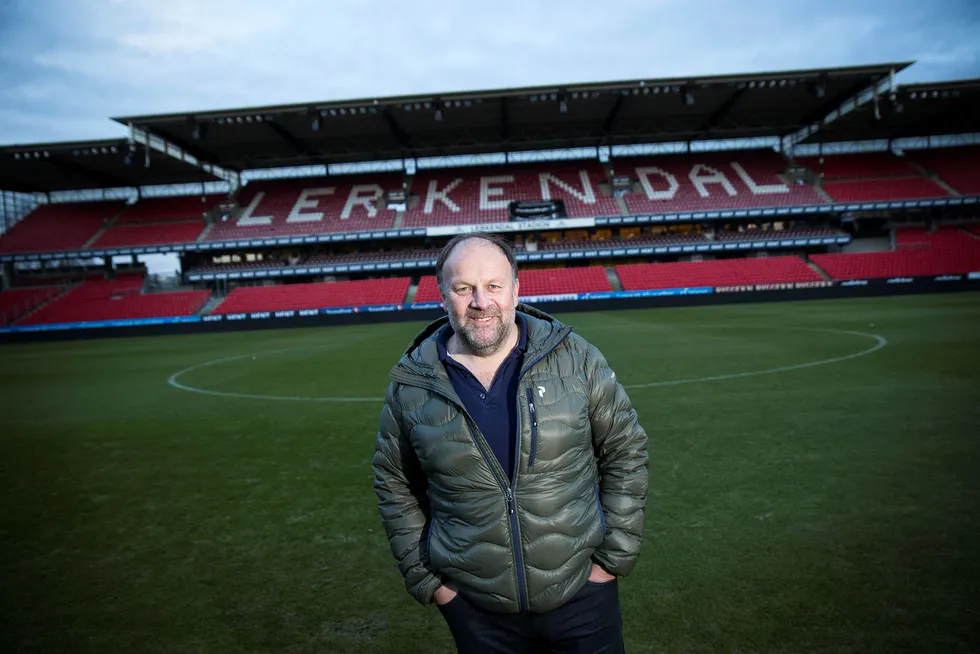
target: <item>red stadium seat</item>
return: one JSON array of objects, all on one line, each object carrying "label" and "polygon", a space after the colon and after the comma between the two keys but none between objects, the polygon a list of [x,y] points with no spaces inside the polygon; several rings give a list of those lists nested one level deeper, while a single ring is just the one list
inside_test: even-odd
[{"label": "red stadium seat", "polygon": [[220,314],[362,306],[392,304],[401,304],[404,300],[410,281],[408,277],[399,278],[326,283],[291,284],[285,285],[242,287],[234,289],[216,308],[212,313]]},{"label": "red stadium seat", "polygon": [[418,197],[417,202],[406,211],[403,226],[410,227],[500,222],[509,220],[509,202],[548,199],[563,200],[567,215],[571,217],[587,217],[617,215],[621,213],[615,199],[601,192],[599,185],[606,180],[606,173],[597,161],[471,168],[419,170],[412,182],[412,193]]},{"label": "red stadium seat", "polygon": [[24,325],[48,323],[81,322],[143,318],[187,316],[194,314],[206,303],[210,295],[210,291],[187,291],[144,295],[140,293],[143,283],[142,275],[126,275],[113,280],[96,279],[84,282],[28,316],[18,323]]},{"label": "red stadium seat", "polygon": [[774,151],[719,152],[618,159],[615,163],[616,175],[627,175],[640,182],[640,190],[626,194],[625,201],[630,211],[634,214],[736,209],[777,206],[824,204],[825,200],[809,185],[788,183],[779,176],[787,166],[786,162]]},{"label": "red stadium seat", "polygon": [[202,195],[189,196],[154,198],[144,198],[129,206],[125,210],[116,221],[116,225],[134,223],[203,220],[205,211],[209,210],[228,197],[223,195],[206,195],[202,203]]},{"label": "red stadium seat", "polygon": [[932,172],[936,174],[947,184],[958,192],[964,195],[980,195],[980,146],[968,146],[938,149],[907,151],[906,155]]},{"label": "red stadium seat", "polygon": [[819,281],[823,278],[798,257],[791,256],[765,258],[713,260],[701,262],[685,262],[650,264],[632,264],[617,266],[616,270],[625,290],[641,290],[712,286],[726,286],[796,282]]},{"label": "red stadium seat", "polygon": [[52,287],[39,287],[10,289],[0,292],[0,324],[6,325],[11,323],[63,292],[65,287],[59,286]]},{"label": "red stadium seat", "polygon": [[939,198],[950,195],[933,181],[923,177],[906,177],[906,178],[829,182],[824,183],[823,188],[836,202],[860,202],[894,200]]},{"label": "red stadium seat", "polygon": [[835,279],[842,280],[905,276],[928,276],[980,272],[980,248],[972,252],[966,250],[953,253],[936,250],[914,250],[865,253],[812,255],[811,260]]},{"label": "red stadium seat", "polygon": [[[520,283],[519,297],[527,297],[595,292],[607,292],[612,290],[604,266],[591,266],[580,268],[557,268],[521,270],[518,278]],[[422,277],[414,301],[419,303],[428,302],[442,302],[435,275]]]},{"label": "red stadium seat", "polygon": [[898,229],[895,233],[896,250],[886,252],[812,255],[811,260],[834,278],[843,280],[903,276],[928,276],[980,272],[980,240],[954,227],[943,227],[932,233],[918,228]]},{"label": "red stadium seat", "polygon": [[39,252],[80,249],[124,207],[123,202],[94,202],[90,203],[51,204],[40,206],[0,237],[0,253]]},{"label": "red stadium seat", "polygon": [[816,173],[822,174],[824,180],[861,179],[913,176],[918,175],[918,171],[902,158],[890,152],[869,152],[861,153],[830,155],[824,155],[822,163],[819,157],[799,157],[795,160],[797,164],[806,166]]},{"label": "red stadium seat", "polygon": [[252,183],[243,189],[238,200],[243,211],[237,219],[215,224],[206,238],[207,241],[385,229],[392,229],[396,212],[386,208],[385,192],[402,189],[402,177],[399,172],[384,175],[311,178]]},{"label": "red stadium seat", "polygon": [[110,228],[102,234],[91,244],[90,248],[103,248],[127,246],[135,246],[192,242],[196,240],[206,226],[202,220],[192,222],[177,222],[154,224],[129,224],[114,226]]}]

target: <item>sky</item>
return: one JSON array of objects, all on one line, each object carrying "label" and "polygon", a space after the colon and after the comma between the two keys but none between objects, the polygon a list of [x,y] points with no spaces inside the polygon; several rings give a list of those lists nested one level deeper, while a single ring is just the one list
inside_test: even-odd
[{"label": "sky", "polygon": [[551,2],[499,0],[492,2],[436,0],[0,0],[0,144],[28,144],[125,136],[125,130],[108,117],[422,93],[609,80],[758,72],[915,60],[916,64],[898,79],[905,83],[980,77],[980,3],[975,0],[887,0],[805,3],[763,0],[567,0]]}]

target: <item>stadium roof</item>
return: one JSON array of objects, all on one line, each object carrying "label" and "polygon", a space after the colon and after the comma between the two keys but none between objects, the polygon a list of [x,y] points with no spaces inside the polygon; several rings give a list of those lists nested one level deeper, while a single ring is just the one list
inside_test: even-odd
[{"label": "stadium roof", "polygon": [[910,65],[911,61],[852,67],[705,77],[635,80],[533,87],[504,90],[444,93],[157,115],[118,117],[113,119],[175,145],[200,160],[233,170],[534,150],[785,135],[818,121],[852,97]]},{"label": "stadium roof", "polygon": [[826,125],[819,132],[801,141],[805,143],[832,142],[883,139],[892,139],[941,135],[975,133],[980,131],[980,78],[954,81],[901,85],[879,99],[877,109],[874,103],[868,103]]},{"label": "stadium roof", "polygon": [[105,140],[8,146],[0,147],[0,189],[23,192],[42,192],[96,189],[196,182],[219,181],[219,178],[186,161],[151,150],[149,159],[150,165],[146,167],[146,150],[139,144],[130,145],[126,139]]}]

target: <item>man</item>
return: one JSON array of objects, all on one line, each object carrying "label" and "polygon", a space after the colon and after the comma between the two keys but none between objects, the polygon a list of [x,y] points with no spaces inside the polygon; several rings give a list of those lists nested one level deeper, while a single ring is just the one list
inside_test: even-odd
[{"label": "man", "polygon": [[625,391],[599,351],[556,319],[518,302],[517,266],[511,247],[498,237],[480,233],[457,236],[445,246],[437,263],[437,278],[448,315],[432,323],[418,335],[393,370],[381,417],[373,465],[381,518],[408,591],[422,604],[438,604],[460,652],[623,652],[617,578],[631,572],[639,553],[647,494],[647,438]]}]

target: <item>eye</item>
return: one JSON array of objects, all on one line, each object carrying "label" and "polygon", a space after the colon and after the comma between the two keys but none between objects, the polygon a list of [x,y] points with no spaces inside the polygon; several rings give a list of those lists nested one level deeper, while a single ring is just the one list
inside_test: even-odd
[{"label": "eye", "polygon": [[502,288],[502,286],[498,284],[490,284],[489,287],[496,290]]},{"label": "eye", "polygon": [[455,289],[455,291],[459,294],[461,294],[466,292],[470,290],[470,287],[466,286],[460,286]]}]

